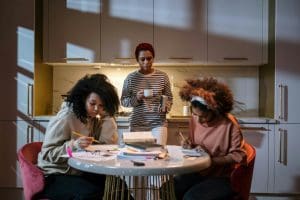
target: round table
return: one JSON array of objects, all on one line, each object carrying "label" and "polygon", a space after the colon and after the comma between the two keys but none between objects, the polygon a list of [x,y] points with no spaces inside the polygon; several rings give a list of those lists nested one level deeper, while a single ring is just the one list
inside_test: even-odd
[{"label": "round table", "polygon": [[[173,175],[200,171],[209,167],[211,163],[210,156],[204,152],[203,152],[201,157],[186,157],[182,152],[180,146],[174,146],[170,145],[166,146],[169,156],[164,159],[154,159],[136,160],[144,163],[144,166],[135,166],[131,159],[119,159],[116,155],[118,152],[118,145],[96,145],[92,147],[97,151],[93,153],[88,152],[84,152],[80,154],[73,153],[73,157],[69,158],[68,163],[73,168],[83,171],[98,174],[107,174],[104,199],[115,199],[116,191],[127,189],[131,195],[135,196],[135,199],[174,199]],[[123,199],[131,199],[128,194],[125,198],[123,194],[119,193],[116,195],[121,195]],[[125,180],[125,186],[121,180]],[[161,188],[163,184],[163,191]]]}]

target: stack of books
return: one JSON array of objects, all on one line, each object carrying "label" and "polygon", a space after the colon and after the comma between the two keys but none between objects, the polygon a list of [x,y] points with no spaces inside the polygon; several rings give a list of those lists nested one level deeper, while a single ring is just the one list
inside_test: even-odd
[{"label": "stack of books", "polygon": [[163,145],[157,144],[156,143],[156,139],[153,137],[152,132],[124,132],[123,135],[123,141],[125,144],[125,148],[121,149],[117,156],[120,159],[130,159],[134,160],[139,159],[149,159],[162,158],[166,157],[167,154],[165,149]]},{"label": "stack of books", "polygon": [[150,142],[126,142],[125,144],[125,148],[126,146],[127,148],[137,152],[145,152],[162,151],[164,148],[164,146],[162,145]]}]

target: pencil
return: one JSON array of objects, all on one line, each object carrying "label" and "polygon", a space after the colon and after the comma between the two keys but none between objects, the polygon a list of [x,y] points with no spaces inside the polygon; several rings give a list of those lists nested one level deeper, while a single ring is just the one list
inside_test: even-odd
[{"label": "pencil", "polygon": [[180,131],[179,134],[183,141],[185,141],[186,140],[182,133]]},{"label": "pencil", "polygon": [[[74,131],[73,132],[72,130],[72,134],[73,134],[80,137],[85,135],[82,134]],[[101,142],[95,139],[94,138],[93,136],[92,141],[94,142],[99,143]]]}]

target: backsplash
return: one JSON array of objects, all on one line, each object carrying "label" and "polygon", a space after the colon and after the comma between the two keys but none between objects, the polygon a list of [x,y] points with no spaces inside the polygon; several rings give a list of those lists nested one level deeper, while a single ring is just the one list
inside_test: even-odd
[{"label": "backsplash", "polygon": [[[170,81],[174,98],[173,106],[169,114],[172,115],[182,115],[184,106],[186,103],[181,100],[178,94],[179,88],[184,82],[185,79],[190,78],[196,78],[206,76],[213,76],[228,84],[233,92],[235,101],[236,101],[235,108],[233,112],[236,116],[247,117],[258,117],[259,99],[259,80],[258,67],[254,66],[233,66],[235,67],[227,66],[183,66],[154,66],[158,69],[167,73],[169,76]],[[66,94],[78,80],[86,74],[99,73],[106,74],[118,91],[119,96],[121,96],[121,92],[124,80],[129,73],[138,69],[138,66],[125,67],[123,66],[103,66],[105,67],[93,66],[58,65],[53,67],[53,112],[55,113],[58,111],[63,100],[61,95]],[[121,107],[120,111],[128,112],[132,109]]]}]

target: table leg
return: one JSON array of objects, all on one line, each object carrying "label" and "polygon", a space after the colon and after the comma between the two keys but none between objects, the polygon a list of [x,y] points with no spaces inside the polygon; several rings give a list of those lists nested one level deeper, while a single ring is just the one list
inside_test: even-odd
[{"label": "table leg", "polygon": [[106,179],[104,195],[103,200],[129,200],[133,199],[140,200],[175,200],[174,181],[172,175],[143,176],[123,176],[121,177],[117,176],[107,175]]}]

